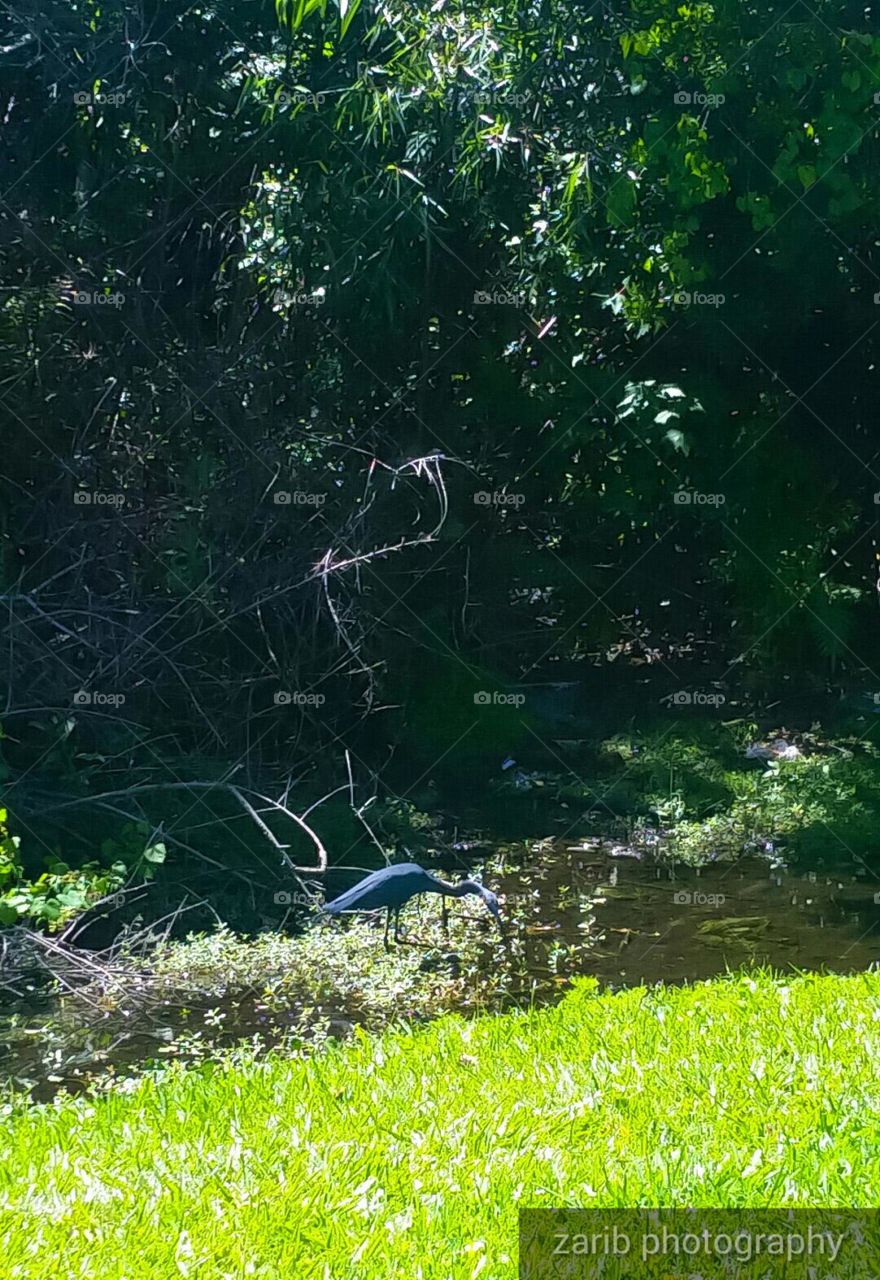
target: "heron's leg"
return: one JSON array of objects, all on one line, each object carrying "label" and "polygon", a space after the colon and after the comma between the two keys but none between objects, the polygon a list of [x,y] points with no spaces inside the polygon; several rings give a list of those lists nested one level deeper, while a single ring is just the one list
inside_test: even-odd
[{"label": "heron's leg", "polygon": [[[398,928],[395,929],[395,940],[401,945],[407,945],[429,949],[434,946],[434,942],[426,942],[414,936],[406,935],[401,935]],[[397,921],[399,926],[399,915],[402,908],[397,908]]]},{"label": "heron's leg", "polygon": [[447,937],[449,933],[449,920],[447,902],[445,895],[441,895],[441,919],[443,930]]},{"label": "heron's leg", "polygon": [[394,933],[394,940],[397,944],[401,941],[399,929],[400,915],[401,908],[399,905],[394,911],[395,924]]},{"label": "heron's leg", "polygon": [[391,914],[392,910],[390,906],[386,910],[386,918],[383,942],[386,950],[390,950],[388,936],[391,919]]}]

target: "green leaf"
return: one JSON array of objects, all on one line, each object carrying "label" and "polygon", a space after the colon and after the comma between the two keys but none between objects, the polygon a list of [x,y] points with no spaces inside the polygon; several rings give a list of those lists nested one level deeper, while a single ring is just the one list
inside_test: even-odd
[{"label": "green leaf", "polygon": [[86,900],[86,896],[83,890],[70,887],[57,895],[57,902],[64,907],[80,907],[84,905]]},{"label": "green leaf", "polygon": [[360,7],[361,0],[339,0],[340,20],[340,28],[341,36],[344,38],[350,26]]},{"label": "green leaf", "polygon": [[323,17],[325,13],[327,0],[276,0],[276,14],[279,25],[295,30],[300,28],[306,17],[319,8]]},{"label": "green leaf", "polygon": [[156,844],[149,846],[144,852],[143,856],[146,861],[157,864],[165,862],[166,856],[166,848],[164,844],[160,842]]}]

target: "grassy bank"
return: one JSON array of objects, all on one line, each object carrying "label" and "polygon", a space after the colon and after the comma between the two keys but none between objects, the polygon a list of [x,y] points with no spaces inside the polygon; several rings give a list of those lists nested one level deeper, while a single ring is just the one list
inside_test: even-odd
[{"label": "grassy bank", "polygon": [[806,978],[781,983],[762,973],[693,987],[599,995],[591,982],[583,982],[556,1008],[466,1022],[450,1016],[414,1033],[402,1030],[332,1048],[306,1060],[242,1059],[143,1079],[107,1096],[13,1111],[7,1118],[0,1186],[0,1222],[5,1276],[164,1280],[179,1276],[429,1280],[515,1276],[518,1205],[872,1205],[880,1192],[880,1163],[875,1118],[880,1101],[880,974]]}]

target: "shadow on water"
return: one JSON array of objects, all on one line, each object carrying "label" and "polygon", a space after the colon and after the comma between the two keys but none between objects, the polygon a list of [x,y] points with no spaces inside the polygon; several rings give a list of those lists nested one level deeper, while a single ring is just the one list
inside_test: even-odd
[{"label": "shadow on water", "polygon": [[[755,857],[695,869],[656,864],[633,857],[633,851],[598,838],[577,843],[550,840],[486,850],[482,878],[499,894],[509,939],[504,949],[473,898],[456,904],[458,932],[444,945],[440,932],[438,904],[429,897],[406,909],[405,922],[414,933],[431,934],[427,948],[403,976],[435,983],[422,1003],[408,1002],[404,987],[378,1019],[363,1016],[364,1004],[352,996],[352,980],[323,986],[319,1000],[301,989],[281,987],[268,997],[262,974],[243,982],[231,974],[209,991],[164,999],[146,1011],[89,1019],[80,998],[33,992],[11,1016],[0,1017],[0,1034],[7,1048],[1,1071],[40,1102],[63,1088],[77,1093],[107,1069],[120,1075],[175,1059],[194,1062],[246,1041],[265,1049],[274,1045],[304,1047],[312,1036],[344,1038],[359,1021],[374,1027],[399,1016],[419,1020],[445,1010],[500,1009],[559,999],[575,976],[590,975],[612,990],[641,984],[695,982],[750,965],[767,965],[781,971],[858,972],[876,963],[880,938],[880,904],[874,880],[859,867],[800,873]],[[381,982],[398,980],[382,948],[380,920],[362,941],[365,982],[381,970]],[[457,880],[462,866],[437,867],[439,872]],[[324,946],[341,946],[337,933],[323,932]]]}]

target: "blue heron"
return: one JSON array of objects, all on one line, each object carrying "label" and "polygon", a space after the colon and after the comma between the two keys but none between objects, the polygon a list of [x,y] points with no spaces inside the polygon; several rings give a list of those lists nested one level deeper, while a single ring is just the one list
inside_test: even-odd
[{"label": "blue heron", "polygon": [[384,945],[388,948],[388,932],[393,912],[395,922],[394,941],[399,942],[399,918],[401,909],[411,898],[424,893],[436,893],[447,897],[480,896],[501,927],[501,920],[497,897],[477,881],[469,879],[453,884],[442,880],[415,863],[403,863],[387,866],[373,873],[323,907],[323,911],[333,915],[353,911],[367,911],[385,907],[387,911],[384,938]]}]

